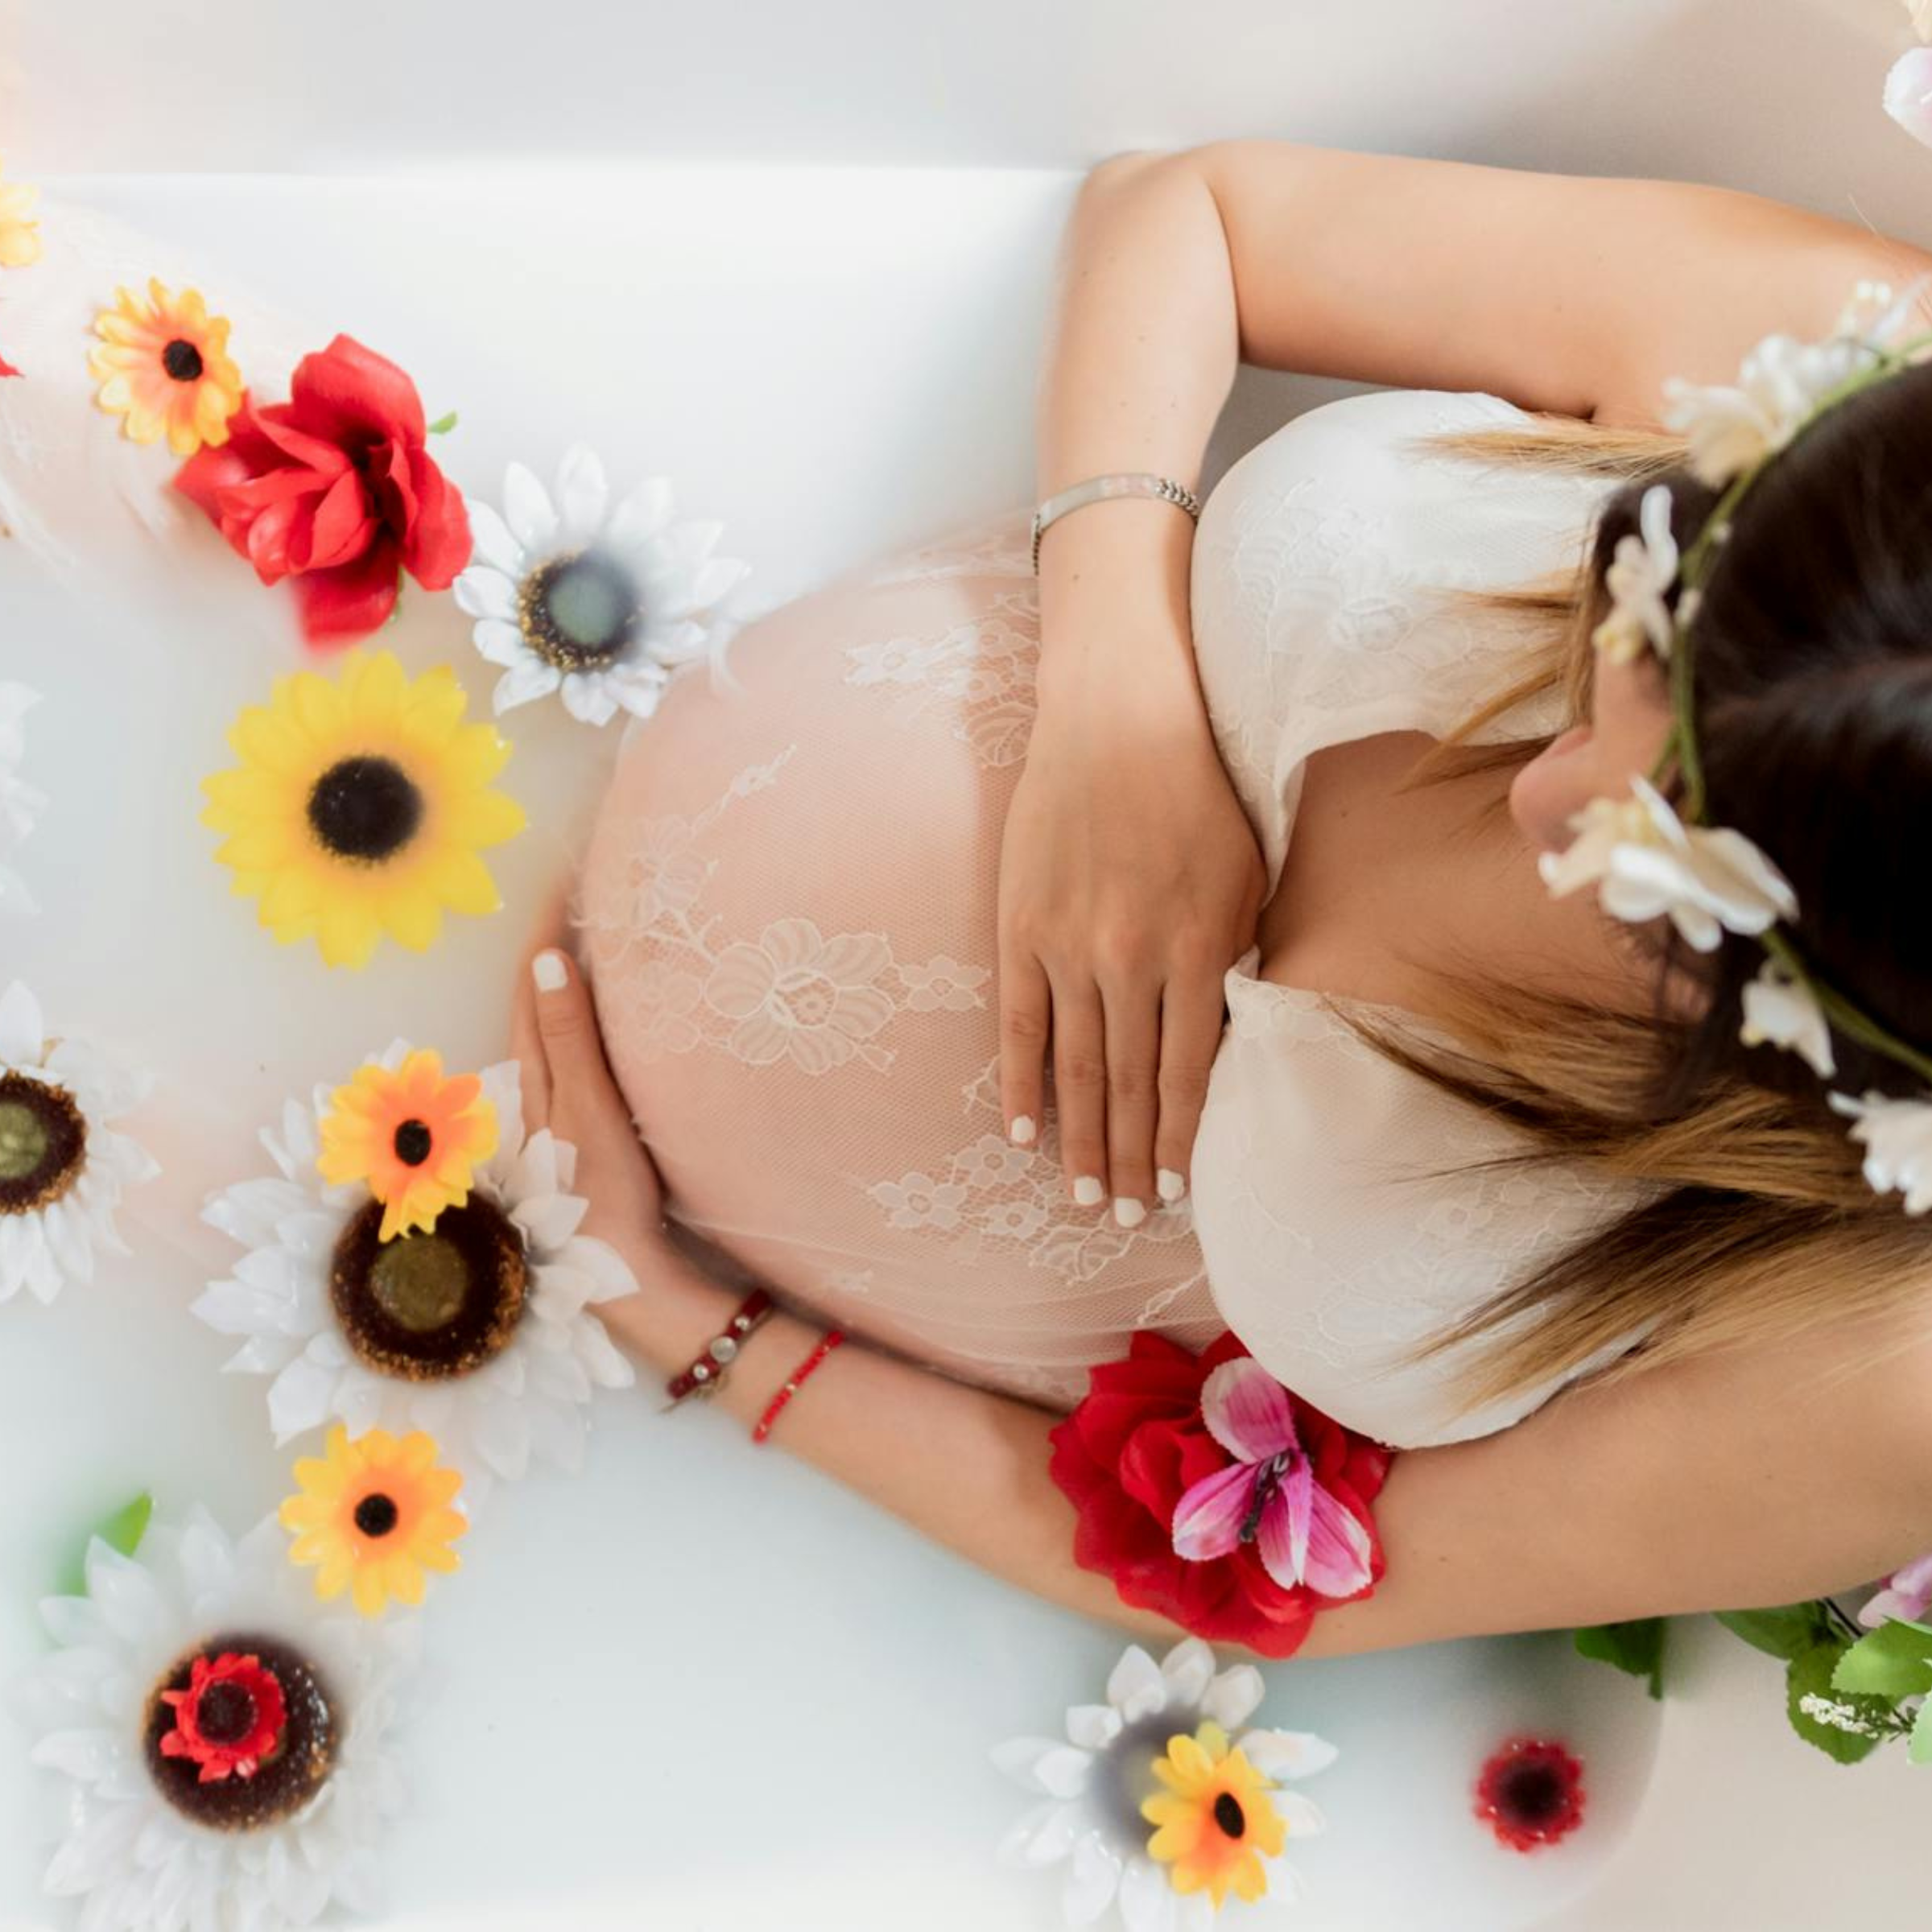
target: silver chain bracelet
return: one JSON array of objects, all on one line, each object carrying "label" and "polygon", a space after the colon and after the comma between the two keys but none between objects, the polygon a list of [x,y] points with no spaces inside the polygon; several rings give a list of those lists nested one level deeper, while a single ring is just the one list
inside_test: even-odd
[{"label": "silver chain bracelet", "polygon": [[1038,576],[1040,540],[1045,528],[1067,512],[1091,502],[1121,496],[1144,496],[1174,502],[1198,522],[1201,502],[1193,492],[1170,479],[1146,473],[1113,473],[1086,479],[1043,500],[1034,511],[1031,529],[1033,572]]}]

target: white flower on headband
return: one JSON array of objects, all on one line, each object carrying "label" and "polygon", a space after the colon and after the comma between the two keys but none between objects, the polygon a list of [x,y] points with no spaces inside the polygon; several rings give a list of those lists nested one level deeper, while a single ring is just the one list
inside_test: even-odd
[{"label": "white flower on headband", "polygon": [[[1886,283],[1861,279],[1841,312],[1835,332],[1820,342],[1803,342],[1781,332],[1766,336],[1745,355],[1736,385],[1699,386],[1673,375],[1664,381],[1666,425],[1689,435],[1689,464],[1703,483],[1717,489],[1785,445],[1826,394],[1873,362],[1873,356],[1906,317],[1931,275],[1920,276],[1899,296]],[[1926,91],[1932,92],[1932,73],[1928,73]]]},{"label": "white flower on headband", "polygon": [[1600,881],[1600,904],[1615,918],[1637,923],[1667,914],[1686,942],[1700,952],[1712,952],[1720,942],[1722,929],[1753,935],[1796,913],[1796,896],[1786,880],[1755,845],[1733,829],[1684,827],[1663,796],[1641,774],[1632,774],[1633,799],[1595,799],[1569,822],[1577,836],[1563,852],[1540,854],[1538,871],[1555,898]]},{"label": "white flower on headband", "polygon": [[1640,507],[1641,537],[1629,533],[1620,538],[1604,578],[1612,601],[1612,609],[1592,632],[1592,642],[1610,662],[1625,663],[1638,656],[1648,642],[1662,660],[1670,658],[1673,619],[1664,596],[1676,578],[1680,555],[1670,527],[1672,499],[1667,485],[1657,482],[1645,491]]},{"label": "white flower on headband", "polygon": [[1835,1092],[1827,1096],[1831,1106],[1839,1113],[1859,1119],[1851,1137],[1864,1143],[1868,1150],[1862,1169],[1866,1179],[1879,1193],[1896,1188],[1905,1195],[1905,1212],[1917,1216],[1932,1205],[1932,1104],[1922,1100],[1897,1099],[1868,1089],[1861,1100]]},{"label": "white flower on headband", "polygon": [[1831,1078],[1836,1069],[1826,1015],[1812,991],[1774,956],[1768,956],[1755,980],[1743,989],[1744,1020],[1739,1036],[1745,1045],[1768,1043],[1798,1052],[1822,1078]]}]

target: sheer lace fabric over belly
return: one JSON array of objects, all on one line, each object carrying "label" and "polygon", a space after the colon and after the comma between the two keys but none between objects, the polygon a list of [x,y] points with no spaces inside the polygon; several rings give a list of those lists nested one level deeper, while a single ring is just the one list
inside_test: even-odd
[{"label": "sheer lace fabric over belly", "polygon": [[1133,1329],[1151,1326],[1198,1348],[1220,1331],[1187,1199],[1122,1230],[1108,1211],[1075,1208],[1063,1189],[1050,1063],[1040,1140],[1029,1149],[1007,1141],[997,1082],[997,883],[1002,824],[1033,724],[1038,630],[1025,510],[1001,514],[842,577],[747,627],[730,648],[745,695],[720,697],[685,673],[627,743],[595,827],[573,906],[613,1069],[667,1184],[669,1212],[693,1256],[724,1281],[762,1280],[780,1296],[935,1368],[1063,1410],[1080,1399],[1088,1365],[1124,1354]]}]

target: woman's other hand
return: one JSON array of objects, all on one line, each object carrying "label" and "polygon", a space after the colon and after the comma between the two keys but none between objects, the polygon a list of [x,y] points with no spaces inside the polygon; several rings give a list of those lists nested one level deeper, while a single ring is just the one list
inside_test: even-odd
[{"label": "woman's other hand", "polygon": [[605,1240],[628,1257],[664,1243],[664,1186],[606,1061],[591,993],[566,946],[560,893],[542,922],[518,974],[512,1021],[512,1049],[519,1063],[526,1130],[546,1127],[577,1150],[572,1191],[590,1203],[582,1231]]},{"label": "woman's other hand", "polygon": [[1005,825],[999,887],[1001,1096],[1009,1135],[1022,1146],[1037,1141],[1049,1036],[1065,1183],[1076,1203],[1096,1207],[1111,1195],[1120,1224],[1137,1225],[1149,1204],[1180,1199],[1224,1020],[1224,971],[1253,943],[1266,889],[1264,857],[1216,748],[1188,650],[1122,655],[1133,675],[1086,669],[1096,658],[1062,654],[1063,673],[1042,661],[1040,708]]}]

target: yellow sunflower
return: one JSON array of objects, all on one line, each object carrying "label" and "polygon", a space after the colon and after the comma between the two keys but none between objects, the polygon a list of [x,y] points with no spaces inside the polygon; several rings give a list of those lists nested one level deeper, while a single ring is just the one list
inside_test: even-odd
[{"label": "yellow sunflower", "polygon": [[1261,1858],[1279,1856],[1286,1844],[1286,1827],[1268,1795],[1274,1787],[1213,1721],[1204,1720],[1193,1736],[1179,1732],[1169,1739],[1166,1754],[1154,1762],[1153,1773],[1167,1789],[1142,1801],[1141,1814],[1158,1827],[1149,1840],[1148,1854],[1157,1861],[1171,1864],[1170,1883],[1177,1893],[1209,1891],[1218,1909],[1231,1889],[1243,1901],[1252,1902],[1265,1894],[1268,1880]]},{"label": "yellow sunflower", "polygon": [[451,668],[439,666],[411,682],[393,653],[349,650],[339,680],[307,670],[278,678],[269,705],[246,708],[227,736],[243,763],[204,779],[204,824],[229,836],[215,856],[234,869],[233,892],[261,898],[259,919],[284,943],[315,935],[328,964],[365,965],[385,932],[411,951],[424,951],[438,936],[444,909],[478,916],[497,910],[502,901],[478,850],[510,838],[527,824],[521,806],[489,786],[511,749],[492,724],[461,723],[466,696]]},{"label": "yellow sunflower", "polygon": [[498,1136],[495,1111],[475,1074],[445,1077],[437,1052],[418,1048],[394,1071],[378,1063],[364,1064],[349,1082],[336,1088],[320,1124],[320,1173],[332,1184],[365,1179],[374,1198],[386,1205],[378,1239],[385,1242],[413,1228],[431,1231],[442,1210],[468,1198],[473,1164],[487,1160],[496,1150]]},{"label": "yellow sunflower", "polygon": [[413,1606],[423,1601],[427,1571],[453,1572],[460,1561],[450,1546],[469,1527],[464,1516],[449,1506],[462,1483],[460,1472],[439,1464],[437,1445],[427,1434],[415,1430],[398,1440],[383,1430],[374,1429],[351,1441],[343,1424],[331,1427],[324,1457],[299,1459],[294,1468],[299,1492],[283,1501],[280,1522],[295,1534],[289,1556],[298,1565],[319,1565],[316,1594],[326,1601],[349,1589],[356,1610],[366,1617],[378,1615],[391,1599]]},{"label": "yellow sunflower", "polygon": [[14,267],[28,265],[39,259],[42,250],[37,221],[27,218],[38,196],[38,188],[23,184],[0,182],[0,266]]},{"label": "yellow sunflower", "polygon": [[95,397],[97,407],[121,419],[124,434],[138,444],[152,444],[165,432],[174,454],[189,456],[204,445],[218,448],[229,440],[229,419],[242,404],[243,387],[239,369],[227,352],[229,321],[209,316],[200,291],[186,288],[175,298],[159,279],[151,279],[147,299],[121,287],[115,307],[97,314],[93,328],[102,341],[90,350],[88,367],[101,384]]}]

